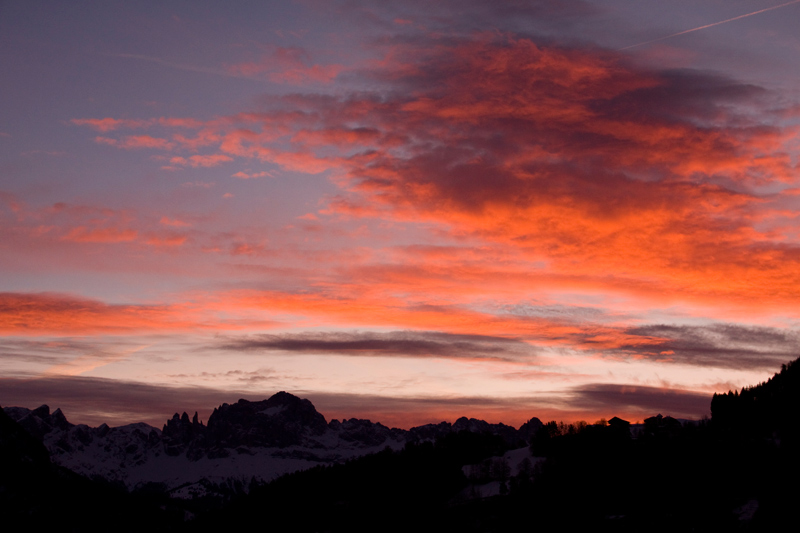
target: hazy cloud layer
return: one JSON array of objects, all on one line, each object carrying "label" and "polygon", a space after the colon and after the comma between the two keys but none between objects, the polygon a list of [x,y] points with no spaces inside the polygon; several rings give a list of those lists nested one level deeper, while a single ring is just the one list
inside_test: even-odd
[{"label": "hazy cloud layer", "polygon": [[107,379],[75,376],[21,379],[17,378],[0,378],[0,406],[19,406],[33,409],[45,403],[52,409],[60,408],[72,423],[84,423],[95,426],[106,422],[111,426],[143,421],[160,428],[174,412],[201,410],[206,420],[213,407],[225,402],[234,402],[246,394],[201,387],[170,387]]},{"label": "hazy cloud layer", "polygon": [[[367,394],[338,393],[301,390],[287,391],[303,398],[308,398],[327,419],[364,418],[391,426],[408,428],[414,425],[444,421],[452,422],[462,415],[517,426],[532,418],[566,420],[586,419],[590,421],[613,416],[649,416],[659,411],[665,414],[697,418],[708,412],[711,396],[685,391],[633,386],[599,384],[572,390],[566,403],[561,395],[551,393],[525,397],[504,398],[480,396],[422,396],[402,397]],[[53,410],[60,407],[72,423],[119,425],[141,421],[160,427],[176,412],[197,412],[206,421],[213,408],[223,403],[233,403],[242,398],[254,401],[265,399],[279,391],[265,389],[263,393],[249,391],[221,390],[205,387],[174,387],[106,379],[75,376],[31,379],[0,378],[0,406],[18,406],[34,408],[46,403]]]},{"label": "hazy cloud layer", "polygon": [[[140,421],[159,427],[175,412],[190,412],[198,411],[201,419],[207,419],[214,407],[224,403],[233,403],[242,398],[254,401],[265,399],[279,391],[266,389],[262,394],[251,391],[220,390],[206,387],[174,387],[89,377],[55,377],[27,379],[0,378],[0,406],[18,406],[34,408],[46,403],[53,410],[60,407],[71,422],[75,423],[120,425]],[[486,413],[497,421],[505,420],[510,423],[536,416],[533,399],[502,399],[482,397],[422,397],[402,398],[365,394],[332,393],[308,391],[289,391],[298,396],[310,399],[321,413],[329,420],[333,418],[368,418],[374,421],[403,427],[426,422],[452,421],[461,416],[476,417]]]},{"label": "hazy cloud layer", "polygon": [[705,415],[710,417],[710,394],[684,390],[635,385],[607,384],[590,384],[573,389],[572,405],[577,408],[593,411],[620,412],[638,412],[639,416],[651,416],[659,412],[664,415],[693,419],[697,419]]},{"label": "hazy cloud layer", "polygon": [[314,332],[295,334],[273,334],[257,335],[225,341],[222,347],[229,350],[244,351],[265,351],[363,356],[385,356],[461,358],[465,359],[482,358],[511,360],[533,355],[533,348],[520,340],[480,335],[462,335],[437,332],[396,331],[383,333],[371,332]]},{"label": "hazy cloud layer", "polygon": [[630,350],[638,355],[661,361],[704,366],[740,369],[776,369],[782,364],[800,357],[800,335],[797,331],[763,327],[755,327],[731,324],[715,324],[706,326],[649,325],[628,329],[627,334],[657,339],[649,345],[629,346],[622,346],[621,351]]}]

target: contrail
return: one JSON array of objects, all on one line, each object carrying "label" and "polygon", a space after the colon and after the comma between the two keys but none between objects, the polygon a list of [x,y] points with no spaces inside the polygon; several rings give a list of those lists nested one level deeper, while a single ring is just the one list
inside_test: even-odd
[{"label": "contrail", "polygon": [[739,16],[725,20],[686,30],[663,37],[631,45],[618,49],[619,50],[624,50],[664,40],[688,33],[697,31],[737,20],[755,15],[780,8],[800,2],[800,0],[795,0],[774,6]]}]

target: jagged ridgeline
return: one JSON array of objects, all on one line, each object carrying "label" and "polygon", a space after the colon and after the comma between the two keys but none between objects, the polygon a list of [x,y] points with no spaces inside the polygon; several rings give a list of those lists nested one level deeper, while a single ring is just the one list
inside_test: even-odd
[{"label": "jagged ridgeline", "polygon": [[407,430],[392,428],[368,420],[354,419],[326,421],[309,400],[280,391],[268,399],[260,401],[241,400],[232,404],[225,403],[214,409],[205,425],[196,415],[176,414],[160,429],[141,423],[112,428],[104,424],[95,428],[70,423],[59,408],[52,412],[46,405],[33,410],[19,407],[7,407],[4,411],[47,448],[54,463],[91,478],[118,485],[129,490],[156,490],[178,498],[206,498],[229,499],[232,494],[247,492],[252,483],[267,482],[285,474],[318,466],[339,463],[386,449],[401,450],[407,443],[435,439],[452,432],[466,431],[495,433],[512,445],[524,446],[542,423],[535,417],[519,428],[462,417],[454,423],[429,424]]},{"label": "jagged ridgeline", "polygon": [[473,531],[562,530],[566,522],[574,528],[629,531],[776,531],[795,520],[796,481],[800,476],[800,362],[793,361],[765,383],[712,397],[712,419],[692,422],[654,415],[634,431],[626,421],[613,418],[606,424],[543,424],[535,418],[518,428],[466,418],[403,430],[360,419],[326,421],[310,401],[282,392],[262,401],[242,401],[218,406],[204,424],[197,415],[176,414],[160,429],[141,423],[112,428],[104,424],[96,428],[72,424],[59,409],[7,407],[0,422],[3,467],[0,488],[3,509],[12,516],[44,516],[56,508],[50,519],[33,523],[68,524],[75,530],[83,530],[78,519],[59,516],[73,506],[43,504],[41,498],[57,498],[60,492],[71,494],[82,510],[95,495],[117,514],[135,513],[138,518],[127,522],[128,530],[139,530],[144,516],[160,517],[156,530],[209,531],[250,528],[255,523],[274,531]]},{"label": "jagged ridgeline", "polygon": [[[190,422],[187,412],[180,416],[176,413],[163,427],[162,432],[166,453],[175,457],[186,451],[189,458],[196,460],[205,455],[211,458],[224,458],[237,450],[242,451],[250,447],[283,448],[302,445],[310,437],[321,437],[329,427],[323,415],[317,412],[312,403],[306,399],[302,399],[285,392],[279,392],[267,400],[256,402],[241,400],[233,405],[225,403],[213,410],[206,426],[199,422],[197,412]],[[385,435],[384,441],[393,435]]]}]

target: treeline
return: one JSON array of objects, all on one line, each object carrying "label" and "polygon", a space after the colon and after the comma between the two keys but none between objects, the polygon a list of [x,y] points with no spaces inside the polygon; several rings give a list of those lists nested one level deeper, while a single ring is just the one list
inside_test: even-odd
[{"label": "treeline", "polygon": [[800,442],[800,363],[796,360],[782,366],[780,372],[761,384],[722,394],[714,394],[711,405],[712,418],[716,429],[725,432],[729,438],[772,438],[783,447],[797,448]]},{"label": "treeline", "polygon": [[209,514],[195,524],[191,531],[215,531],[219,529],[251,528],[255,521],[263,531],[440,531],[471,530],[468,524],[448,512],[452,498],[467,486],[468,481],[462,470],[462,465],[479,463],[490,457],[504,454],[509,444],[497,435],[462,431],[449,434],[433,442],[408,443],[401,451],[386,450],[342,464],[318,467],[284,476],[268,484],[253,488],[250,494],[225,509]]},{"label": "treeline", "polygon": [[[660,415],[649,418],[632,433],[629,423],[616,418],[590,423],[563,424],[552,421],[542,426],[530,440],[531,455],[546,458],[511,473],[501,456],[514,445],[496,435],[459,432],[433,442],[410,444],[400,451],[389,450],[344,464],[292,474],[253,490],[249,496],[193,525],[193,530],[243,527],[260,519],[264,530],[321,531],[550,531],[579,528],[621,531],[771,531],[795,520],[795,484],[800,472],[796,442],[800,364],[794,361],[766,383],[713,397],[712,418],[686,424]],[[464,497],[472,484],[493,480],[501,482],[500,495],[488,498]],[[466,474],[463,465],[477,465]]]}]

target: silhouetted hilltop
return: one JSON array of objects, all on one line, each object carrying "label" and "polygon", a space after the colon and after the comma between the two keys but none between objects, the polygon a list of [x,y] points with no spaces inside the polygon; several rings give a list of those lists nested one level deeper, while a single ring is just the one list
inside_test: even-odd
[{"label": "silhouetted hilltop", "polygon": [[739,391],[713,395],[711,406],[712,420],[717,429],[734,434],[747,435],[751,437],[771,437],[786,445],[797,447],[800,442],[800,390],[800,359],[781,366],[780,372],[761,384],[743,388]]}]

